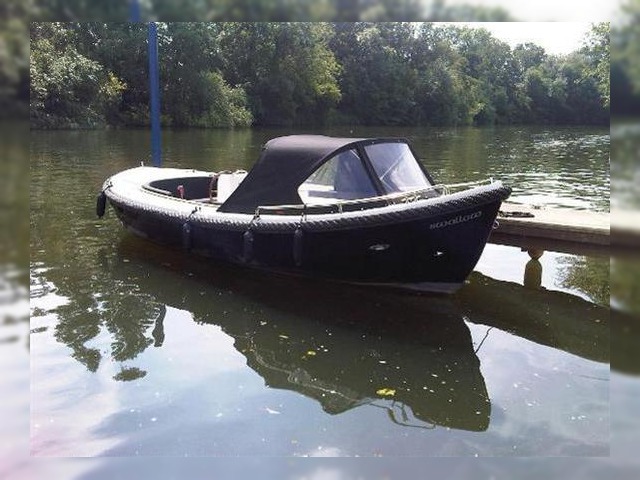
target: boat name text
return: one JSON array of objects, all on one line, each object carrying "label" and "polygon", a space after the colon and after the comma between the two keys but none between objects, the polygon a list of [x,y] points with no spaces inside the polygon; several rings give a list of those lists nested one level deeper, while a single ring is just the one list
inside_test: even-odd
[{"label": "boat name text", "polygon": [[434,223],[429,225],[429,229],[433,230],[450,226],[462,223],[478,218],[482,216],[482,211],[479,211],[465,215],[460,215],[451,219],[446,220]]}]

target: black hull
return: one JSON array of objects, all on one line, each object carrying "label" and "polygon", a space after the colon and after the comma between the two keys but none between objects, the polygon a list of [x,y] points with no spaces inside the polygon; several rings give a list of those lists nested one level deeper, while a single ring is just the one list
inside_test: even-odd
[{"label": "black hull", "polygon": [[494,223],[501,201],[499,197],[487,203],[466,204],[464,209],[445,209],[440,213],[417,214],[412,218],[404,218],[400,221],[377,224],[365,223],[335,230],[305,228],[304,222],[296,229],[273,231],[252,228],[232,229],[211,223],[186,221],[109,199],[124,226],[136,234],[158,243],[187,249],[197,254],[235,264],[297,275],[313,276],[353,283],[360,283],[438,292],[453,292],[461,285],[479,260]]}]

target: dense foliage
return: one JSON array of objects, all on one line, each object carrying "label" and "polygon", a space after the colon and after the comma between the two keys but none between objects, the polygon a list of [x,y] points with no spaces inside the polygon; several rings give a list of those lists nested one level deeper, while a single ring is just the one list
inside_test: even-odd
[{"label": "dense foliage", "polygon": [[[332,123],[383,125],[449,125],[539,123],[551,124],[608,123],[609,102],[609,25],[594,25],[582,49],[567,56],[547,55],[542,48],[528,43],[513,49],[484,30],[426,23],[228,23],[159,23],[163,123],[168,126],[231,127],[254,125],[314,125]],[[148,96],[146,24],[124,23],[34,23],[31,32],[31,119],[33,127],[46,128],[147,125],[148,121]]]},{"label": "dense foliage", "polygon": [[[457,3],[453,5],[447,0],[390,0],[382,2],[378,0],[138,0],[142,21],[157,20],[168,22],[194,20],[217,21],[364,21],[514,21],[505,10]],[[29,47],[28,40],[29,22],[38,21],[95,22],[122,22],[131,19],[131,0],[113,1],[63,0],[4,0],[0,6],[0,117],[21,116],[27,112],[29,100]],[[636,114],[640,113],[640,0],[623,0],[620,22],[611,32],[611,88],[613,98],[610,102],[612,114]],[[438,80],[462,81],[455,70],[450,78],[448,72],[441,71]],[[343,91],[344,78],[340,77],[342,104],[348,100]],[[605,64],[600,63],[600,80],[606,79]],[[536,74],[531,72],[532,89],[536,90]],[[602,89],[606,82],[600,82],[599,87],[605,103],[607,96]],[[133,86],[129,85],[126,96],[130,97]],[[444,108],[456,110],[455,103]],[[143,111],[141,117],[143,122],[146,116]]]},{"label": "dense foliage", "polygon": [[31,79],[30,92],[31,118],[33,127],[92,127],[104,125],[106,118],[126,87],[113,73],[109,72],[98,62],[80,53],[74,44],[75,32],[55,24],[41,23],[33,26],[31,33],[31,52],[30,75]]}]

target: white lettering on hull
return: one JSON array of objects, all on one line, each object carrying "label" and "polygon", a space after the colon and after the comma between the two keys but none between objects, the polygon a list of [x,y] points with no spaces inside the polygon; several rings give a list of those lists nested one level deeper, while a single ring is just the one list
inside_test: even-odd
[{"label": "white lettering on hull", "polygon": [[482,216],[482,211],[478,211],[465,215],[460,215],[456,217],[446,220],[430,224],[428,229],[438,229],[447,227],[470,221],[478,218]]}]

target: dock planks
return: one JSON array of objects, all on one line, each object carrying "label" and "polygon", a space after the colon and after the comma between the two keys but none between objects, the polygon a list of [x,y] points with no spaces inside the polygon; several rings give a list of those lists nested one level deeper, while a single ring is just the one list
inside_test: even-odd
[{"label": "dock planks", "polygon": [[609,255],[610,239],[610,213],[603,213],[557,208],[534,208],[530,206],[508,203],[503,203],[497,220],[499,225],[491,234],[489,242],[498,244],[516,246],[528,251],[554,251],[566,253],[590,255]]}]

